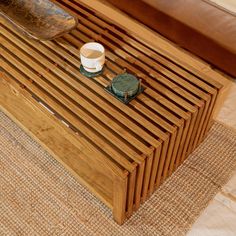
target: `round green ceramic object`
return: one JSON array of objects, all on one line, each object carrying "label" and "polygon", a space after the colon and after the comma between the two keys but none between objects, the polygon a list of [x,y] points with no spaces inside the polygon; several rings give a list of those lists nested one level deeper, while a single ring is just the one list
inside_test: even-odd
[{"label": "round green ceramic object", "polygon": [[138,91],[139,87],[139,81],[134,75],[126,73],[118,75],[114,78],[113,78],[111,86],[113,91],[117,96],[122,97],[131,97],[135,95]]}]

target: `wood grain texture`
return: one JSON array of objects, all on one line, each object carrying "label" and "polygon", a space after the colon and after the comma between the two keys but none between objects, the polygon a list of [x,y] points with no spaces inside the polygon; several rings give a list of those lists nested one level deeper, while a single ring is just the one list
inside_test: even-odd
[{"label": "wood grain texture", "polygon": [[[182,58],[181,63],[170,57],[172,47],[167,44],[155,34],[155,38],[162,42],[163,48],[148,45],[149,40],[137,35],[141,27],[125,16],[116,13],[109,18],[100,13],[90,9],[80,1],[58,0],[57,4],[78,17],[80,24],[69,34],[55,40],[39,42],[30,39],[19,33],[8,23],[0,17],[0,52],[3,60],[1,67],[3,77],[1,81],[2,91],[8,85],[13,86],[19,95],[22,106],[27,107],[28,102],[34,105],[36,118],[38,113],[44,115],[44,123],[40,122],[36,126],[37,118],[33,124],[29,124],[28,117],[18,109],[11,110],[10,103],[17,100],[15,94],[8,94],[9,102],[2,100],[1,107],[13,117],[20,117],[19,124],[32,134],[31,129],[35,130],[34,137],[38,140],[49,150],[54,151],[53,142],[48,142],[46,138],[41,140],[37,130],[42,125],[55,123],[55,129],[59,137],[55,141],[55,149],[64,135],[67,139],[68,146],[61,145],[60,152],[55,153],[56,158],[81,179],[83,183],[113,210],[114,219],[120,224],[144,203],[151,195],[178,167],[187,157],[204,139],[210,126],[220,90],[222,86],[207,73],[185,65],[187,56]],[[106,65],[102,75],[89,79],[79,73],[80,63],[79,50],[83,43],[95,41],[102,43],[106,49]],[[125,72],[130,73],[142,80],[145,91],[127,105],[120,102],[106,92],[104,88],[109,85],[114,77]],[[122,23],[125,19],[138,29],[135,35],[131,28],[115,23],[119,15]],[[70,149],[82,148],[83,158],[75,158],[73,153]],[[99,10],[104,5],[99,1],[95,2]],[[68,159],[63,158],[66,153],[73,155]],[[63,136],[59,135],[62,126]],[[106,5],[104,12],[108,10]]]}]

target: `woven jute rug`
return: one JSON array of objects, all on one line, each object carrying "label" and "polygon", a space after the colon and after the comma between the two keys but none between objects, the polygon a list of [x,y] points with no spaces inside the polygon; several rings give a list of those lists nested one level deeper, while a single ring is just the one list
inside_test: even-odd
[{"label": "woven jute rug", "polygon": [[4,114],[0,111],[0,235],[17,235],[21,236],[46,235],[87,235],[116,236],[123,235],[127,236],[132,235],[138,236],[155,235],[185,235],[199,215],[219,190],[229,179],[232,173],[236,168],[236,132],[227,128],[221,124],[215,123],[207,138],[203,143],[187,160],[152,196],[123,226],[119,226],[113,221],[111,211],[84,188],[56,161]]}]

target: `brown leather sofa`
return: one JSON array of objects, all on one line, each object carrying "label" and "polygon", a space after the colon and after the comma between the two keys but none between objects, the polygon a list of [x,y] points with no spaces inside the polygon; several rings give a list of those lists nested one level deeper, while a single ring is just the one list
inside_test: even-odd
[{"label": "brown leather sofa", "polygon": [[236,14],[233,13],[213,5],[206,0],[129,0],[106,0],[129,15],[143,23],[184,48],[199,56],[205,60],[229,74],[235,77],[236,75]]}]

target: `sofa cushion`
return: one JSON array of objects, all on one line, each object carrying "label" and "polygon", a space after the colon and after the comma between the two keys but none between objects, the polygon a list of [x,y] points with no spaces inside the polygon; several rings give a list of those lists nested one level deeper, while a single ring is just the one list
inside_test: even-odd
[{"label": "sofa cushion", "polygon": [[164,36],[178,44],[182,47],[192,52],[201,57],[210,63],[230,74],[236,77],[236,16],[227,11],[212,4],[204,0],[187,0],[134,0],[130,1],[122,0],[106,0],[127,13],[131,16],[160,33]]}]

